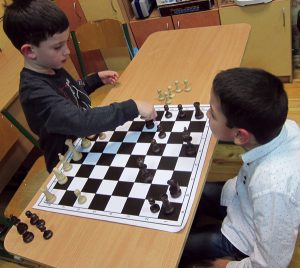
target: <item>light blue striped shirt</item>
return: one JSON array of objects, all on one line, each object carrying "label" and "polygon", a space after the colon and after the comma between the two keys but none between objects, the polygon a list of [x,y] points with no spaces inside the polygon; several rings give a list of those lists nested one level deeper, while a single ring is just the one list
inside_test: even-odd
[{"label": "light blue striped shirt", "polygon": [[233,261],[227,264],[227,268],[236,267],[257,267],[280,268],[288,267],[291,260],[298,234],[300,223],[300,131],[299,127],[295,122],[287,120],[280,134],[269,143],[259,146],[241,155],[243,161],[243,165],[239,172],[238,176],[226,182],[222,191],[221,204],[227,206],[227,215],[223,222],[222,228],[222,232],[233,245],[245,254],[249,256],[241,261]]}]

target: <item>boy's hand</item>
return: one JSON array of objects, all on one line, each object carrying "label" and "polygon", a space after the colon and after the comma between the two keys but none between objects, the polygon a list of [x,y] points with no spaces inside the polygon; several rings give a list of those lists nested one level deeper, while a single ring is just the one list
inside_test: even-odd
[{"label": "boy's hand", "polygon": [[114,85],[117,81],[119,77],[118,73],[114,71],[106,70],[108,71],[102,71],[98,72],[98,74],[100,78],[104,84],[109,84]]},{"label": "boy's hand", "polygon": [[141,118],[147,121],[150,120],[154,120],[157,116],[157,114],[154,108],[153,104],[147,103],[149,102],[139,101],[135,101],[136,104],[140,115],[141,115]]}]

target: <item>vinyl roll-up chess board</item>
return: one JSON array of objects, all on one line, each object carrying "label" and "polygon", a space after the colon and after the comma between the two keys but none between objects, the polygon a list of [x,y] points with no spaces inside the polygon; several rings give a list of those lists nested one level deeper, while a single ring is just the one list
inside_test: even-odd
[{"label": "vinyl roll-up chess board", "polygon": [[[105,138],[96,137],[88,148],[81,148],[82,139],[77,139],[74,143],[76,150],[81,152],[83,156],[78,162],[72,161],[72,153],[68,151],[65,156],[66,160],[70,162],[72,166],[71,171],[64,171],[62,163],[57,167],[68,179],[66,183],[61,186],[54,175],[47,185],[48,190],[56,197],[54,203],[48,203],[44,194],[40,196],[33,207],[37,209],[83,217],[126,224],[172,232],[177,232],[184,228],[190,213],[205,159],[211,135],[207,117],[208,105],[200,105],[201,111],[205,114],[200,120],[195,117],[195,105],[182,105],[184,115],[180,117],[177,105],[169,105],[170,118],[165,117],[166,112],[163,106],[159,105],[156,108],[158,116],[154,122],[154,126],[150,129],[146,128],[145,121],[138,117],[132,121],[127,122],[113,131],[105,131]],[[175,178],[179,185],[181,193],[179,197],[171,197],[168,181]],[[154,174],[150,181],[145,182],[143,171],[138,165],[138,159],[143,159],[147,172]],[[172,213],[166,213],[162,196],[166,194]],[[159,206],[159,210],[155,213],[151,211],[150,198]],[[87,200],[83,203],[78,202],[78,195],[75,195],[74,191],[80,192]],[[154,139],[159,147],[158,151],[153,152],[151,143]],[[190,134],[190,142],[184,141],[183,134],[184,130]],[[165,138],[159,138],[161,130],[166,133]],[[195,153],[191,155],[188,147],[192,146]],[[160,124],[160,131],[156,129]]]}]

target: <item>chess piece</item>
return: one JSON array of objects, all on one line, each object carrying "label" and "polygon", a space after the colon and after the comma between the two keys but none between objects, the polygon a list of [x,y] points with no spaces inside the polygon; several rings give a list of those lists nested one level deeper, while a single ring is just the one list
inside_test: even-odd
[{"label": "chess piece", "polygon": [[43,234],[43,238],[46,240],[50,239],[53,235],[53,232],[50,230],[45,230]]},{"label": "chess piece", "polygon": [[182,91],[179,85],[179,81],[177,79],[175,82],[175,91],[176,93],[180,93]]},{"label": "chess piece", "polygon": [[169,215],[173,213],[174,211],[174,206],[169,202],[167,194],[163,194],[162,196],[161,194],[162,205],[161,210],[162,208],[162,212],[166,215]]},{"label": "chess piece", "polygon": [[77,148],[75,148],[71,139],[67,139],[65,142],[65,144],[70,148],[68,149],[72,154],[72,158],[74,162],[75,160],[75,162],[80,160],[82,158],[82,154],[75,149]]},{"label": "chess piece", "polygon": [[151,129],[154,128],[154,121],[152,120],[147,120],[149,121],[145,121],[145,125],[147,129]]},{"label": "chess piece", "polygon": [[76,189],[74,192],[75,196],[76,195],[78,203],[80,204],[84,204],[85,203],[87,199],[86,196],[82,195],[79,189]]},{"label": "chess piece", "polygon": [[81,147],[84,148],[89,148],[91,145],[91,141],[88,139],[84,137],[83,136],[81,143]]},{"label": "chess piece", "polygon": [[106,134],[103,132],[102,131],[99,135],[99,139],[102,140],[104,140],[106,138]]},{"label": "chess piece", "polygon": [[187,142],[192,140],[192,138],[190,134],[190,130],[189,132],[188,130],[185,126],[184,129],[182,133],[183,142]]},{"label": "chess piece", "polygon": [[190,140],[187,141],[185,152],[187,154],[185,155],[192,156],[196,155],[197,149],[196,151],[196,146],[190,142],[192,141]]},{"label": "chess piece", "polygon": [[172,100],[169,96],[169,94],[167,90],[164,94],[165,96],[165,104],[170,105],[172,102]]},{"label": "chess piece", "polygon": [[188,79],[187,81],[186,79],[182,82],[184,82],[184,91],[187,92],[191,91],[191,87],[189,85]]},{"label": "chess piece", "polygon": [[184,111],[183,112],[183,108],[181,104],[178,104],[178,118],[182,119],[186,117],[186,115]]},{"label": "chess piece", "polygon": [[166,105],[164,105],[165,115],[166,118],[168,119],[172,117],[172,113],[169,111],[169,107],[166,103]]},{"label": "chess piece", "polygon": [[58,154],[59,158],[59,159],[63,166],[63,170],[66,171],[66,172],[71,170],[72,168],[72,164],[69,163],[61,153]]},{"label": "chess piece", "polygon": [[161,207],[157,204],[156,204],[154,199],[153,198],[149,198],[148,200],[150,205],[150,211],[153,213],[155,213],[159,212],[160,208]]},{"label": "chess piece", "polygon": [[17,230],[20,235],[23,235],[28,229],[28,225],[25,223],[21,222],[16,226],[17,228]]},{"label": "chess piece", "polygon": [[137,160],[137,164],[141,172],[142,181],[146,183],[148,183],[152,182],[154,174],[149,170],[148,171],[147,166],[144,162],[144,159],[141,157],[140,156]]},{"label": "chess piece", "polygon": [[175,97],[175,95],[172,90],[172,87],[170,86],[169,85],[167,89],[168,93],[168,97],[171,99]]},{"label": "chess piece", "polygon": [[26,231],[25,231],[22,236],[23,237],[23,241],[26,243],[30,243],[34,238],[34,234],[32,232]]},{"label": "chess piece", "polygon": [[161,89],[158,89],[157,91],[158,95],[158,99],[161,101],[163,101],[165,98],[164,94],[163,94]]},{"label": "chess piece", "polygon": [[159,143],[158,145],[155,139],[152,139],[150,147],[151,151],[155,154],[158,154],[161,150]]},{"label": "chess piece", "polygon": [[194,102],[195,112],[195,118],[198,119],[202,119],[204,117],[204,113],[201,111],[200,107],[200,103],[198,102]]},{"label": "chess piece", "polygon": [[167,181],[168,185],[170,185],[169,189],[171,197],[176,198],[178,198],[181,194],[181,189],[177,180],[173,178]]},{"label": "chess piece", "polygon": [[54,167],[53,170],[53,172],[57,180],[60,185],[64,185],[68,180],[67,176],[66,176],[56,167]]},{"label": "chess piece", "polygon": [[30,222],[33,226],[34,225],[38,222],[39,218],[37,215],[38,214],[32,213],[30,217]]},{"label": "chess piece", "polygon": [[87,136],[88,139],[90,140],[94,140],[96,136],[96,134],[91,135]]},{"label": "chess piece", "polygon": [[161,126],[162,125],[158,125],[157,127],[157,131],[159,132],[158,136],[160,139],[164,139],[166,136],[166,134],[163,130]]},{"label": "chess piece", "polygon": [[56,199],[56,196],[50,192],[47,188],[45,188],[42,190],[46,197],[46,202],[50,204],[54,203]]}]

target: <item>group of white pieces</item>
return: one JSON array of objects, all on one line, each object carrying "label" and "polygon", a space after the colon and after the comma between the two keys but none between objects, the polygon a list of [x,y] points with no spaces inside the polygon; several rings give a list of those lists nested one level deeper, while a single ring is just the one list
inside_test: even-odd
[{"label": "group of white pieces", "polygon": [[179,93],[183,91],[187,92],[191,91],[191,88],[187,79],[186,78],[183,82],[184,86],[183,89],[180,87],[179,82],[177,79],[174,83],[175,85],[175,89],[173,90],[171,85],[167,86],[167,91],[162,92],[164,91],[160,89],[157,90],[158,95],[158,99],[165,102],[165,104],[169,104],[168,105],[172,103],[172,99],[175,97],[175,93]]},{"label": "group of white pieces", "polygon": [[[76,149],[71,139],[66,139],[65,143],[68,147],[68,151],[71,152],[73,161],[77,162],[78,161],[82,158],[82,153],[76,150]],[[56,167],[53,167],[53,172],[57,180],[57,181],[60,185],[64,185],[68,180],[67,176],[60,170]],[[65,157],[65,156],[60,153],[58,155],[59,159],[62,164],[62,169],[66,172],[71,170],[72,169],[72,165]],[[55,202],[57,197],[46,188],[45,188],[41,191],[45,194],[46,198],[46,202],[51,204]],[[84,204],[87,200],[85,196],[81,194],[80,190],[76,189],[74,192],[77,198],[78,203],[80,204]],[[81,147],[84,148],[89,148],[91,145],[91,141],[87,138],[82,138],[81,143]],[[102,133],[102,139],[103,137],[104,133],[103,135]]]}]

